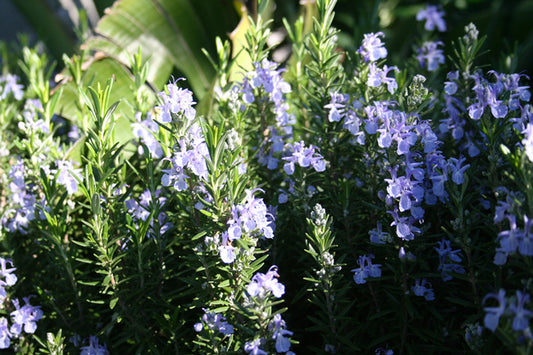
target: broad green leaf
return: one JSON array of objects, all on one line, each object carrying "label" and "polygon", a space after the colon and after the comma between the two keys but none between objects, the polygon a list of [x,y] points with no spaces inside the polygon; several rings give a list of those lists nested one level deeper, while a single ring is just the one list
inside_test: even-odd
[{"label": "broad green leaf", "polygon": [[187,78],[189,84],[197,96],[201,97],[209,87],[214,77],[214,70],[202,51],[204,47],[211,53],[215,53],[215,36],[223,36],[230,32],[238,21],[231,1],[219,0],[204,0],[200,1],[184,0],[119,0],[109,9],[96,28],[96,35],[88,40],[86,44],[88,49],[100,51],[126,65],[131,55],[141,48],[145,60],[149,60],[149,68],[147,80],[154,88],[162,88],[175,68]]}]

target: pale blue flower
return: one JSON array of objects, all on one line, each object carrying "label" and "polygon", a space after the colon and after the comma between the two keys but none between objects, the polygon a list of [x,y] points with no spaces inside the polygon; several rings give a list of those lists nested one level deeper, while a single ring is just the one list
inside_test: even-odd
[{"label": "pale blue flower", "polygon": [[282,318],[280,314],[275,314],[273,319],[269,325],[269,330],[272,331],[272,338],[275,339],[275,348],[278,353],[284,353],[290,350],[291,343],[288,337],[292,336],[294,333],[285,329],[286,325],[285,321]]},{"label": "pale blue flower", "polygon": [[87,346],[81,347],[80,350],[81,350],[80,355],[109,355],[109,352],[107,348],[106,344],[101,345],[99,342],[98,338],[95,336],[90,336],[89,339],[89,345]]},{"label": "pale blue flower", "polygon": [[5,349],[9,348],[10,344],[10,339],[12,335],[9,330],[8,327],[8,321],[5,317],[1,317],[3,318],[0,318],[0,349]]},{"label": "pale blue flower", "polygon": [[252,355],[268,355],[268,353],[258,347],[262,346],[263,340],[260,338],[252,341],[246,342],[244,346],[244,350]]},{"label": "pale blue flower", "polygon": [[23,328],[24,333],[33,334],[37,328],[36,322],[42,318],[43,314],[39,306],[31,306],[28,299],[32,296],[23,298],[25,304],[21,307],[20,307],[18,299],[14,299],[12,302],[16,309],[10,314],[13,322],[10,331],[13,335],[17,336],[21,333]]},{"label": "pale blue flower", "polygon": [[75,168],[74,169],[72,161],[61,160],[56,161],[57,169],[57,177],[56,181],[61,185],[65,186],[69,195],[76,193],[78,189],[78,182],[83,180],[81,173],[81,169]]},{"label": "pale blue flower", "polygon": [[23,93],[24,86],[18,83],[19,79],[17,75],[7,74],[4,76],[0,76],[0,84],[4,83],[4,87],[0,95],[0,101],[5,99],[9,93],[13,93],[16,100],[19,101],[22,99],[24,92]]},{"label": "pale blue flower", "polygon": [[193,105],[197,103],[193,99],[193,93],[187,89],[180,88],[175,84],[183,78],[180,78],[166,85],[166,91],[159,92],[159,96],[162,98],[163,104],[155,107],[160,111],[161,122],[166,123],[170,123],[173,119],[173,114],[185,117],[189,121],[193,120],[196,115],[196,111]]},{"label": "pale blue flower", "polygon": [[3,280],[7,286],[13,286],[17,281],[17,277],[13,272],[17,269],[15,268],[7,268],[6,266],[8,262],[12,267],[14,265],[13,264],[11,260],[5,259],[0,257],[0,277],[4,277],[5,279]]},{"label": "pale blue flower", "polygon": [[361,54],[366,62],[371,61],[371,62],[376,61],[379,59],[386,58],[387,54],[387,50],[384,46],[384,44],[379,37],[384,37],[384,32],[378,32],[376,33],[372,33],[364,34],[364,38],[360,47],[357,52]]},{"label": "pale blue flower", "polygon": [[214,312],[207,309],[202,309],[204,310],[204,314],[201,319],[201,322],[195,324],[194,328],[197,333],[203,330],[204,326],[211,330],[216,330],[221,333],[225,335],[229,335],[233,334],[234,330],[233,326],[226,322],[224,317],[219,313]]},{"label": "pale blue flower", "polygon": [[432,288],[430,283],[424,278],[422,279],[417,279],[414,286],[411,287],[411,289],[416,296],[424,297],[427,301],[431,301],[435,299],[434,292]]},{"label": "pale blue flower", "polygon": [[367,282],[367,278],[370,277],[376,278],[377,277],[381,277],[381,264],[372,264],[372,260],[375,256],[371,254],[369,255],[363,255],[359,256],[358,261],[359,268],[354,269],[350,270],[355,273],[353,277],[356,284],[363,284]]},{"label": "pale blue flower", "polygon": [[530,299],[530,295],[526,293],[523,293],[517,289],[516,294],[516,298],[513,302],[509,304],[509,310],[515,315],[512,324],[512,328],[516,331],[522,331],[529,327],[529,319],[533,316],[533,312],[529,310],[524,308],[525,304],[529,303]]},{"label": "pale blue flower", "polygon": [[422,9],[417,13],[416,18],[419,22],[420,21],[426,20],[424,27],[427,31],[432,31],[436,28],[441,32],[446,31],[446,25],[443,19],[444,11],[439,11],[438,7],[433,5],[427,5],[427,8]]},{"label": "pale blue flower", "polygon": [[283,284],[279,283],[277,278],[279,275],[277,272],[277,266],[273,265],[266,274],[258,272],[253,276],[250,283],[248,284],[247,289],[248,294],[252,297],[256,297],[260,295],[265,295],[266,291],[271,291],[274,297],[279,298],[285,293],[285,287]]},{"label": "pale blue flower", "polygon": [[491,298],[495,299],[498,303],[498,307],[485,307],[484,309],[486,313],[484,320],[484,326],[494,332],[498,326],[499,321],[500,317],[504,314],[506,307],[505,290],[500,288],[498,294],[494,293],[490,293],[485,296],[482,303],[485,304],[486,300]]},{"label": "pale blue flower", "polygon": [[443,43],[439,41],[437,42],[433,42],[424,42],[421,48],[419,48],[417,58],[421,67],[423,68],[427,68],[428,71],[434,71],[438,68],[439,64],[443,64],[445,62],[445,58],[443,54],[443,50],[438,47],[441,45],[443,45]]}]

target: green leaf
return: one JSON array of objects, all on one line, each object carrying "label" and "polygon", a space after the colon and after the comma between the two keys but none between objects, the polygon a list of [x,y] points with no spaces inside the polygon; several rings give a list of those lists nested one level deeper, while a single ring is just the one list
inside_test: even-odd
[{"label": "green leaf", "polygon": [[205,0],[201,1],[181,0],[118,0],[106,13],[95,30],[96,36],[89,38],[86,44],[88,49],[102,52],[125,65],[129,63],[131,55],[140,48],[148,63],[147,81],[154,88],[161,88],[167,81],[174,67],[185,75],[196,95],[200,97],[206,92],[214,77],[214,70],[202,51],[205,46],[209,53],[215,54],[215,36],[222,36],[231,31],[237,22],[237,18],[231,2],[227,0]]}]

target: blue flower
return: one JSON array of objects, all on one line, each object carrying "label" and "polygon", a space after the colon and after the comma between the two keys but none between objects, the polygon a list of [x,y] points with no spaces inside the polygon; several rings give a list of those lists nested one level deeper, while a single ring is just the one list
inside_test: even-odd
[{"label": "blue flower", "polygon": [[0,318],[0,349],[5,349],[9,348],[10,344],[10,339],[12,335],[9,330],[8,327],[8,321],[5,317],[1,317],[3,318]]},{"label": "blue flower", "polygon": [[15,268],[8,268],[6,267],[7,263],[11,264],[12,267],[13,265],[12,260],[8,260],[0,257],[0,277],[4,277],[6,279],[2,280],[7,286],[13,286],[17,281],[17,277],[13,272],[17,269]]},{"label": "blue flower", "polygon": [[517,290],[515,302],[509,304],[509,309],[515,316],[512,323],[512,328],[516,331],[522,331],[529,327],[529,318],[533,317],[533,312],[524,308],[524,305],[530,301],[530,295]]},{"label": "blue flower", "polygon": [[389,233],[387,232],[382,231],[382,226],[378,221],[376,229],[369,231],[370,239],[371,242],[377,244],[384,244],[392,241],[392,239]]},{"label": "blue flower", "polygon": [[316,172],[323,172],[326,168],[326,164],[321,154],[314,152],[319,149],[314,146],[305,147],[305,143],[302,141],[300,142],[296,142],[293,144],[289,143],[285,146],[289,155],[282,158],[288,162],[284,164],[284,170],[288,175],[292,175],[295,170],[295,163],[302,167],[306,168],[312,166]]},{"label": "blue flower", "polygon": [[369,72],[367,80],[367,85],[371,87],[379,87],[382,83],[387,85],[387,90],[391,93],[389,94],[393,94],[398,87],[398,85],[395,78],[391,78],[387,76],[389,72],[393,70],[399,72],[398,68],[393,66],[394,67],[389,67],[386,65],[384,65],[383,69],[377,67],[375,63],[371,63],[369,66]]},{"label": "blue flower", "polygon": [[[141,113],[139,112],[135,114],[136,122],[131,124],[132,130],[133,135],[141,140],[141,141],[148,149],[152,157],[157,158],[161,158],[163,155],[163,151],[159,142],[154,135],[158,132],[159,128],[158,124],[156,122],[149,118],[145,120],[141,121]],[[142,154],[142,151],[139,152]]]},{"label": "blue flower", "polygon": [[285,286],[278,282],[277,278],[279,275],[277,272],[277,266],[273,265],[266,274],[258,272],[252,277],[251,282],[247,286],[247,292],[251,297],[264,296],[266,292],[271,291],[274,297],[279,298],[285,293]]},{"label": "blue flower", "polygon": [[81,169],[75,169],[72,162],[63,160],[56,161],[57,167],[57,183],[58,183],[66,187],[68,194],[71,195],[78,191],[78,181],[82,181]]},{"label": "blue flower", "polygon": [[259,338],[252,341],[246,342],[244,346],[244,350],[252,355],[268,355],[268,353],[263,350],[259,348],[262,344],[264,342],[263,339]]},{"label": "blue flower", "polygon": [[13,323],[9,331],[14,335],[18,336],[24,328],[24,332],[29,334],[33,334],[37,328],[36,322],[42,318],[43,314],[39,306],[31,306],[28,299],[32,296],[23,298],[25,304],[21,307],[20,307],[18,299],[13,299],[13,305],[17,309],[10,313]]},{"label": "blue flower", "polygon": [[166,123],[170,123],[173,119],[172,114],[179,115],[183,115],[186,119],[190,121],[194,119],[196,115],[196,111],[192,106],[197,103],[193,101],[192,91],[180,88],[176,84],[178,80],[183,80],[180,78],[166,85],[166,91],[158,92],[164,104],[156,107],[160,112],[161,122]]},{"label": "blue flower", "polygon": [[417,58],[421,67],[423,68],[427,68],[428,71],[435,71],[438,67],[439,64],[443,64],[445,62],[445,58],[443,54],[443,50],[438,48],[439,45],[443,45],[443,43],[439,41],[437,42],[430,42],[424,42],[421,48],[418,49],[418,53]]},{"label": "blue flower", "polygon": [[269,328],[272,332],[272,338],[275,339],[275,348],[278,353],[284,353],[290,350],[291,345],[290,340],[285,336],[292,336],[294,333],[285,329],[286,325],[285,321],[282,318],[280,314],[275,314],[273,320],[269,323]]},{"label": "blue flower", "polygon": [[525,136],[524,137],[521,142],[524,148],[526,155],[531,162],[533,162],[533,125],[532,123],[528,123],[526,127],[521,133]]},{"label": "blue flower", "polygon": [[201,319],[201,322],[195,324],[194,328],[197,333],[203,330],[204,326],[211,330],[216,330],[225,335],[229,335],[233,334],[234,330],[233,326],[226,322],[224,317],[220,313],[213,312],[207,309],[204,309],[204,314]]},{"label": "blue flower", "polygon": [[231,263],[236,259],[236,255],[234,251],[235,249],[231,243],[227,232],[222,233],[222,241],[221,245],[218,246],[220,256],[222,261],[227,264]]},{"label": "blue flower", "polygon": [[0,97],[0,101],[5,99],[9,93],[13,93],[14,96],[17,101],[21,100],[24,94],[23,89],[24,89],[23,85],[17,83],[19,79],[17,75],[7,74],[4,76],[0,76],[0,84],[5,83],[2,91]]},{"label": "blue flower", "polygon": [[524,234],[522,230],[517,227],[516,221],[516,217],[513,215],[507,215],[507,219],[509,220],[510,229],[502,231],[498,235],[497,240],[500,240],[500,245],[502,249],[505,253],[510,254],[516,252],[518,248],[520,240],[523,238]]},{"label": "blue flower", "polygon": [[465,273],[465,269],[460,265],[458,265],[462,260],[460,254],[461,250],[452,250],[450,241],[443,239],[439,243],[438,241],[439,248],[434,248],[437,252],[439,256],[439,265],[438,270],[440,270],[443,281],[448,281],[452,279],[452,277],[449,273],[451,272],[463,274]]},{"label": "blue flower", "polygon": [[364,38],[360,47],[357,52],[361,54],[366,62],[371,61],[376,61],[379,59],[386,58],[387,54],[387,50],[384,46],[384,44],[379,37],[384,37],[384,32],[378,32],[376,33],[364,34]]},{"label": "blue flower", "polygon": [[361,267],[350,270],[355,273],[353,277],[356,284],[363,284],[367,282],[366,278],[371,277],[375,278],[377,277],[381,277],[381,264],[373,264],[371,260],[375,257],[372,254],[368,255],[363,255],[359,256],[357,263]]},{"label": "blue flower", "polygon": [[109,355],[109,352],[107,348],[106,344],[100,345],[99,342],[98,338],[95,336],[90,336],[89,339],[89,345],[87,346],[81,347],[80,350],[81,350],[80,355]]},{"label": "blue flower", "polygon": [[431,287],[431,283],[429,283],[425,278],[423,279],[417,279],[414,286],[411,287],[411,289],[416,296],[424,297],[427,301],[431,301],[435,299],[434,292],[432,288]]},{"label": "blue flower", "polygon": [[446,25],[443,19],[444,12],[438,10],[437,6],[431,5],[427,5],[426,9],[422,9],[417,13],[416,18],[419,22],[420,21],[426,20],[424,27],[427,31],[432,31],[436,28],[441,32],[446,31]]},{"label": "blue flower", "polygon": [[524,232],[519,242],[519,247],[518,249],[520,254],[526,256],[533,256],[533,219],[530,219],[528,216],[524,215]]},{"label": "blue flower", "polygon": [[499,321],[500,317],[504,314],[506,307],[505,290],[500,288],[498,294],[494,293],[490,293],[485,296],[482,303],[485,304],[486,300],[491,298],[495,299],[498,303],[498,307],[485,307],[484,309],[486,313],[484,320],[484,326],[494,332],[498,326]]}]

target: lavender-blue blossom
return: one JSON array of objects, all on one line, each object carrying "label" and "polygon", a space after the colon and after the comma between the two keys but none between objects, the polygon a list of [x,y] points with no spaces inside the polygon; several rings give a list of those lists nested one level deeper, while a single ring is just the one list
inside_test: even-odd
[{"label": "lavender-blue blossom", "polygon": [[269,290],[275,298],[280,298],[285,292],[285,286],[278,281],[279,274],[277,272],[277,266],[274,265],[269,268],[269,271],[265,274],[258,272],[253,276],[250,282],[246,287],[248,294],[252,297],[265,297],[265,296]]},{"label": "lavender-blue blossom", "polygon": [[439,256],[439,265],[438,269],[441,273],[442,281],[448,281],[452,279],[450,272],[464,274],[465,270],[463,266],[459,265],[462,261],[461,250],[452,250],[450,241],[442,238],[442,241],[438,242],[439,247],[434,248],[437,252]]},{"label": "lavender-blue blossom", "polygon": [[57,169],[57,178],[56,180],[58,184],[65,186],[69,195],[76,193],[78,189],[78,182],[83,180],[81,173],[81,169],[74,168],[72,161],[62,160],[56,161]]},{"label": "lavender-blue blossom", "polygon": [[246,342],[244,346],[244,350],[248,353],[252,355],[268,355],[268,353],[261,349],[259,347],[263,345],[264,341],[262,338],[257,338],[259,339],[255,339],[252,341]]},{"label": "lavender-blue blossom", "polygon": [[196,332],[201,332],[206,326],[209,330],[213,331],[215,330],[225,335],[229,335],[233,334],[234,330],[233,326],[226,322],[224,317],[219,313],[214,312],[206,309],[204,309],[204,314],[201,319],[201,322],[195,324],[194,328]]},{"label": "lavender-blue blossom", "polygon": [[529,303],[530,299],[530,295],[517,290],[516,293],[516,297],[514,297],[513,302],[510,303],[508,308],[510,312],[514,314],[514,316],[512,324],[512,328],[516,331],[523,331],[529,327],[529,321],[533,316],[533,312],[525,308],[524,309],[525,304]]},{"label": "lavender-blue blossom", "polygon": [[424,278],[422,279],[417,279],[414,286],[411,287],[412,292],[417,296],[422,297],[424,297],[427,301],[431,301],[435,299],[434,292],[432,288],[431,283],[429,282]]},{"label": "lavender-blue blossom", "polygon": [[[136,122],[131,124],[132,132],[135,137],[139,138],[142,143],[147,147],[152,157],[157,158],[161,158],[163,155],[163,151],[160,144],[155,135],[159,130],[159,125],[153,120],[149,116],[146,120],[141,120],[141,113],[139,112],[135,114]],[[139,147],[139,153],[143,154],[142,153],[142,147]]]},{"label": "lavender-blue blossom", "polygon": [[434,71],[438,68],[439,64],[444,64],[445,60],[443,50],[438,47],[444,44],[440,41],[434,42],[430,41],[428,42],[424,42],[421,48],[418,49],[418,53],[417,58],[421,67],[425,68],[429,71]]},{"label": "lavender-blue blossom", "polygon": [[426,8],[421,9],[416,15],[416,19],[419,21],[425,20],[424,28],[428,31],[432,31],[436,28],[441,32],[446,31],[446,25],[443,19],[444,11],[439,11],[438,7],[433,5],[427,5]]},{"label": "lavender-blue blossom", "polygon": [[379,37],[384,37],[384,32],[378,32],[376,33],[372,33],[364,34],[364,38],[360,47],[357,52],[361,54],[366,62],[370,61],[372,62],[376,61],[380,59],[386,58],[387,54],[387,50],[384,46],[384,44]]},{"label": "lavender-blue blossom", "polygon": [[12,302],[16,309],[12,311],[10,315],[13,323],[10,329],[10,331],[14,336],[18,336],[24,329],[24,333],[33,334],[37,328],[36,322],[42,319],[43,313],[39,306],[32,306],[29,301],[30,297],[24,297],[23,299],[25,303],[21,308],[18,299],[14,299]]},{"label": "lavender-blue blossom", "polygon": [[81,350],[80,355],[109,355],[109,352],[106,344],[99,344],[99,339],[95,336],[90,336],[89,339],[89,345],[81,347],[80,350]]},{"label": "lavender-blue blossom", "polygon": [[312,145],[307,148],[302,140],[301,142],[289,143],[286,146],[286,151],[288,155],[282,158],[286,162],[284,165],[284,170],[288,175],[292,175],[295,170],[295,165],[297,164],[301,167],[308,168],[306,167],[312,166],[316,172],[323,172],[326,168],[326,164],[322,156],[317,152],[318,148]]},{"label": "lavender-blue blossom", "polygon": [[19,79],[20,78],[16,75],[11,74],[8,74],[0,76],[0,84],[4,83],[0,96],[0,101],[5,99],[9,93],[13,93],[13,95],[17,101],[21,100],[24,94],[23,90],[24,86],[18,83]]},{"label": "lavender-blue blossom", "polygon": [[294,333],[286,329],[286,323],[282,318],[280,314],[275,314],[272,321],[270,323],[268,328],[272,333],[272,337],[275,341],[275,348],[278,353],[284,353],[289,351],[291,345],[290,341],[288,337],[292,336]]},{"label": "lavender-blue blossom", "polygon": [[183,116],[189,121],[193,120],[196,115],[196,109],[192,106],[197,103],[193,99],[193,94],[190,90],[181,88],[176,85],[177,82],[182,79],[180,78],[166,85],[166,91],[159,92],[159,96],[162,98],[163,104],[155,107],[160,111],[160,118],[162,123],[169,123],[173,121],[173,115]]},{"label": "lavender-blue blossom", "polygon": [[363,284],[367,282],[367,278],[370,277],[376,278],[377,277],[381,277],[381,264],[373,264],[371,260],[375,257],[371,255],[363,255],[359,256],[358,261],[359,268],[354,269],[350,270],[355,273],[353,277],[356,284]]},{"label": "lavender-blue blossom", "polygon": [[486,313],[484,319],[484,326],[494,332],[498,326],[500,317],[503,315],[506,309],[506,301],[505,296],[506,292],[504,289],[500,289],[497,294],[495,293],[490,293],[485,296],[482,303],[484,304],[489,299],[494,299],[498,302],[498,306],[494,307],[483,307]]}]

